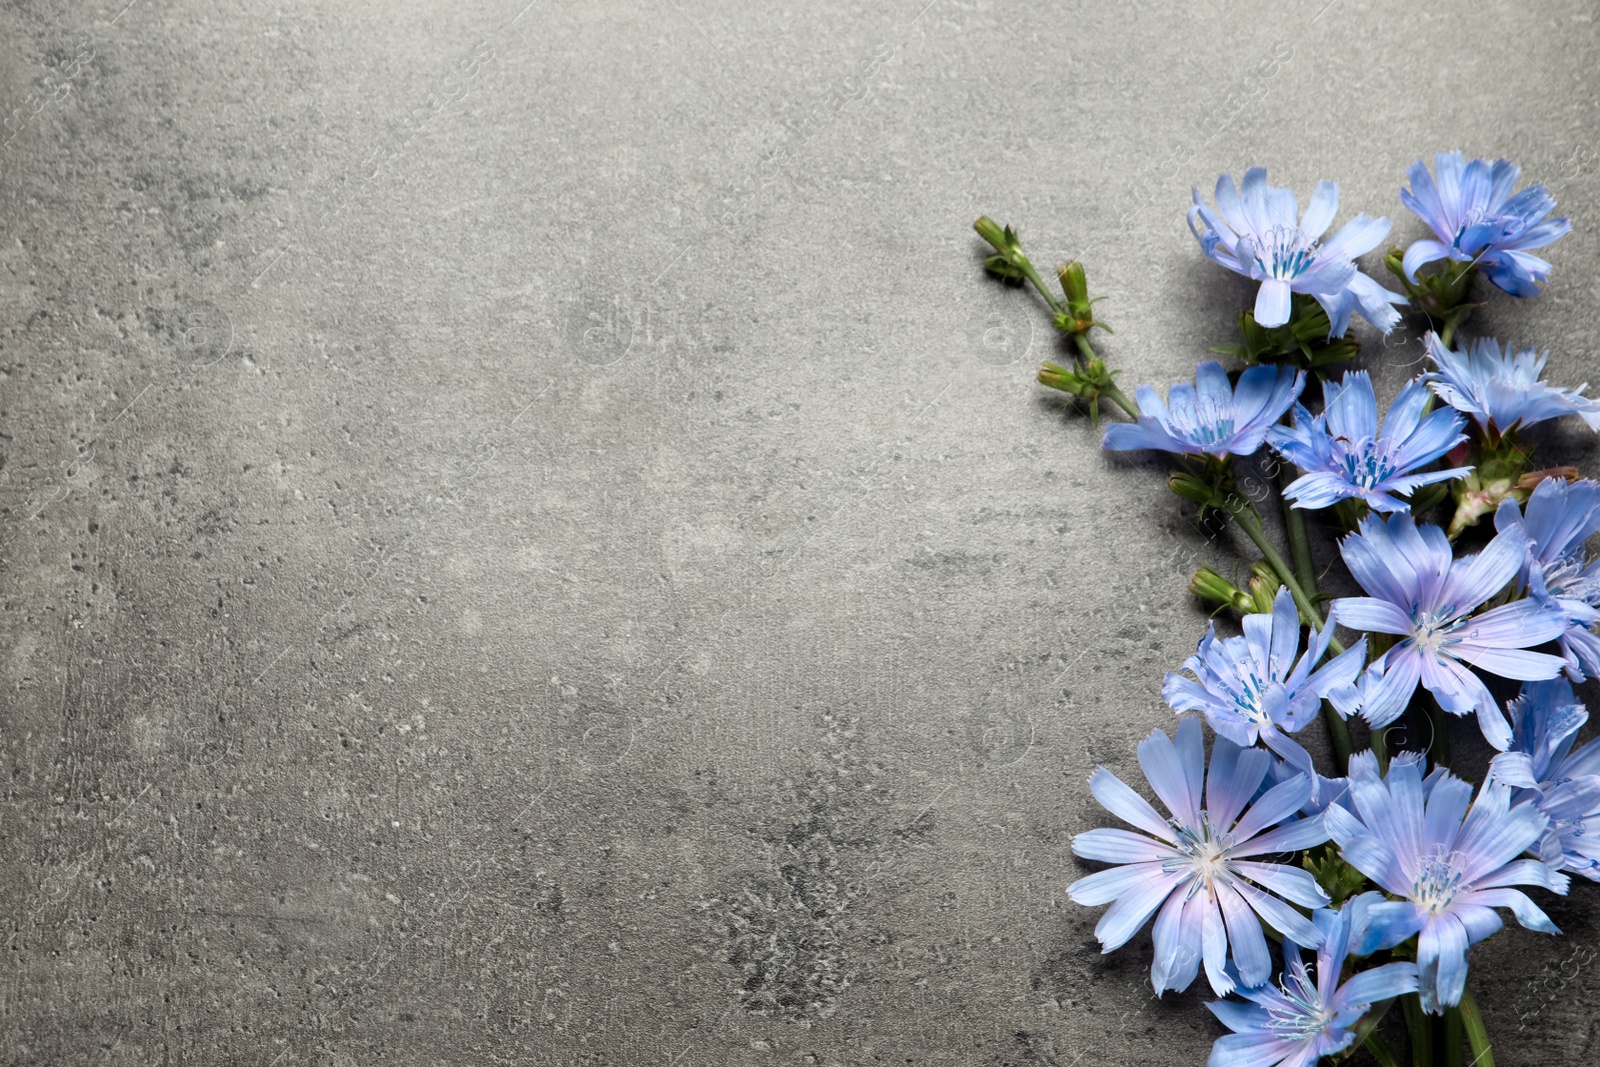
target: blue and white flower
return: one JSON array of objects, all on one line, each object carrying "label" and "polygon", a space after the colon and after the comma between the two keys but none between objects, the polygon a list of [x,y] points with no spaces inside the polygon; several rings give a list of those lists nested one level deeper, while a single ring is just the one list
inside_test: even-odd
[{"label": "blue and white flower", "polygon": [[1563,658],[1529,649],[1558,637],[1568,626],[1561,610],[1536,598],[1525,598],[1472,614],[1516,578],[1527,556],[1523,539],[1515,533],[1499,533],[1481,553],[1456,558],[1444,531],[1433,525],[1418,526],[1408,513],[1383,518],[1370,516],[1341,543],[1341,553],[1352,574],[1369,596],[1340,598],[1332,604],[1332,619],[1353,629],[1394,635],[1401,639],[1373,662],[1360,711],[1374,729],[1393,722],[1406,707],[1420,682],[1453,715],[1475,712],[1486,739],[1498,750],[1506,750],[1512,734],[1495,699],[1469,665],[1503,677],[1532,680],[1556,677],[1565,665]]},{"label": "blue and white flower", "polygon": [[1550,262],[1530,254],[1529,250],[1549,245],[1572,230],[1567,218],[1548,218],[1556,203],[1541,183],[1512,195],[1521,169],[1503,158],[1491,164],[1481,158],[1466,162],[1460,151],[1437,153],[1434,177],[1420,158],[1408,171],[1412,188],[1400,191],[1401,202],[1432,229],[1438,240],[1426,239],[1413,243],[1403,256],[1402,268],[1407,278],[1415,284],[1417,269],[1425,264],[1444,259],[1478,264],[1494,284],[1517,297],[1537,295],[1552,268]]},{"label": "blue and white flower", "polygon": [[1320,1057],[1331,1056],[1350,1047],[1355,1040],[1357,1023],[1373,1004],[1418,990],[1417,967],[1411,962],[1389,963],[1356,973],[1341,984],[1340,979],[1352,942],[1350,910],[1320,909],[1312,919],[1324,937],[1314,965],[1302,961],[1301,947],[1290,938],[1283,945],[1284,964],[1281,982],[1238,991],[1250,1004],[1227,1001],[1209,1002],[1207,1008],[1233,1032],[1215,1041],[1206,1067],[1316,1067]]},{"label": "blue and white flower", "polygon": [[1600,430],[1600,401],[1583,395],[1587,383],[1571,389],[1551,386],[1541,379],[1548,356],[1530,348],[1514,350],[1492,338],[1480,338],[1468,343],[1464,351],[1450,351],[1432,331],[1425,338],[1427,351],[1438,370],[1423,376],[1436,394],[1453,408],[1473,418],[1482,428],[1503,432],[1568,415],[1578,415],[1591,429]]},{"label": "blue and white flower", "polygon": [[1279,589],[1271,614],[1248,614],[1242,618],[1243,636],[1218,639],[1213,624],[1184,666],[1194,677],[1168,672],[1163,687],[1163,697],[1176,711],[1200,711],[1216,733],[1246,748],[1260,741],[1316,783],[1317,773],[1309,753],[1290,736],[1318,717],[1323,697],[1352,686],[1365,663],[1365,639],[1319,668],[1334,634],[1332,625],[1312,633],[1309,648],[1301,654],[1300,615],[1288,590]]},{"label": "blue and white flower", "polygon": [[1465,475],[1471,468],[1456,468],[1427,472],[1420,470],[1464,440],[1464,418],[1447,409],[1427,413],[1428,390],[1419,380],[1410,381],[1401,391],[1379,425],[1377,402],[1369,375],[1364,371],[1348,372],[1339,383],[1324,383],[1324,412],[1312,417],[1302,405],[1295,404],[1293,426],[1273,426],[1268,433],[1268,443],[1282,456],[1306,472],[1283,491],[1296,507],[1314,509],[1327,508],[1342,499],[1357,499],[1382,512],[1409,510],[1409,504],[1394,494],[1409,494],[1423,486]]},{"label": "blue and white flower", "polygon": [[1338,183],[1323,180],[1316,186],[1303,219],[1293,191],[1267,185],[1265,168],[1248,169],[1240,192],[1229,174],[1220,175],[1215,190],[1215,210],[1205,204],[1196,188],[1188,218],[1190,229],[1208,257],[1232,271],[1261,282],[1254,308],[1255,320],[1265,328],[1287,324],[1291,314],[1291,292],[1313,296],[1329,316],[1331,337],[1342,337],[1355,310],[1386,334],[1400,319],[1393,305],[1407,303],[1406,297],[1388,290],[1357,268],[1354,259],[1376,247],[1390,231],[1389,219],[1358,216],[1327,241],[1320,240],[1338,211]]},{"label": "blue and white flower", "polygon": [[1323,816],[1343,858],[1393,898],[1366,892],[1345,905],[1358,932],[1351,949],[1362,956],[1417,936],[1418,990],[1424,1010],[1436,1014],[1460,1001],[1467,974],[1467,948],[1501,929],[1503,921],[1493,908],[1508,907],[1524,927],[1545,933],[1560,933],[1552,921],[1517,885],[1538,886],[1564,895],[1570,880],[1538,860],[1516,858],[1539,841],[1549,821],[1530,805],[1511,807],[1509,786],[1492,782],[1483,786],[1474,802],[1472,786],[1440,768],[1423,779],[1421,754],[1403,753],[1395,757],[1385,778],[1380,775],[1374,754],[1366,750],[1350,759],[1350,788],[1355,814],[1337,805]]},{"label": "blue and white flower", "polygon": [[1567,675],[1575,681],[1600,675],[1600,637],[1592,629],[1600,619],[1600,560],[1588,561],[1585,544],[1589,537],[1600,531],[1600,485],[1590,479],[1569,483],[1560,477],[1545,478],[1533,490],[1524,510],[1513,500],[1504,501],[1495,514],[1496,530],[1522,536],[1528,549],[1520,578],[1535,598],[1549,601],[1565,615],[1566,627],[1558,638],[1567,666]]},{"label": "blue and white flower", "polygon": [[1591,744],[1574,751],[1578,733],[1589,717],[1585,708],[1579,703],[1569,682],[1559,679],[1528,683],[1508,707],[1513,723],[1513,743],[1509,750],[1496,756],[1490,768],[1494,779],[1515,788],[1513,804],[1529,803],[1550,821],[1535,852],[1552,869],[1569,871],[1600,882],[1600,745]]},{"label": "blue and white flower", "polygon": [[1140,413],[1137,424],[1115,424],[1107,428],[1102,447],[1117,451],[1154,449],[1189,455],[1251,455],[1259,449],[1269,429],[1288,409],[1304,387],[1304,373],[1266,363],[1243,370],[1236,387],[1218,362],[1206,360],[1197,367],[1195,385],[1181,383],[1172,387],[1166,404],[1149,386],[1140,386],[1135,394]]},{"label": "blue and white flower", "polygon": [[1319,947],[1323,938],[1315,926],[1285,900],[1305,908],[1324,907],[1330,902],[1309,872],[1260,858],[1310,847],[1328,840],[1320,817],[1297,818],[1312,789],[1311,780],[1299,774],[1255,797],[1275,758],[1263,748],[1243,748],[1219,736],[1214,742],[1208,775],[1199,718],[1181,721],[1175,741],[1157,730],[1138,745],[1139,761],[1152,788],[1171,814],[1166,818],[1107,768],[1098,768],[1090,778],[1091,792],[1104,807],[1144,833],[1105,827],[1076,835],[1072,850],[1080,857],[1119,865],[1074,881],[1067,895],[1081,905],[1111,904],[1095,929],[1106,953],[1122,946],[1154,915],[1152,981],[1157,992],[1187,989],[1203,965],[1213,991],[1226,996],[1236,985],[1228,970],[1229,956],[1244,985],[1260,985],[1270,976],[1271,962],[1261,920],[1307,947]]}]

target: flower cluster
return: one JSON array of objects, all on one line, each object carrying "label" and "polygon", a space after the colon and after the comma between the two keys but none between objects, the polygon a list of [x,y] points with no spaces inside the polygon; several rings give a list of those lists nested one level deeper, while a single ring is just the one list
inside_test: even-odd
[{"label": "flower cluster", "polygon": [[[1560,933],[1529,892],[1566,894],[1573,873],[1600,883],[1600,745],[1576,743],[1587,716],[1572,684],[1600,674],[1600,565],[1586,545],[1600,530],[1600,486],[1567,467],[1530,470],[1529,428],[1571,414],[1600,431],[1600,400],[1544,380],[1548,356],[1483,337],[1456,342],[1476,276],[1519,298],[1539,293],[1552,264],[1530,254],[1571,230],[1542,185],[1516,192],[1518,167],[1440,153],[1433,173],[1417,162],[1400,197],[1436,234],[1383,260],[1411,300],[1380,285],[1355,262],[1389,234],[1389,220],[1360,215],[1325,239],[1338,210],[1338,186],[1319,182],[1303,214],[1292,191],[1267,184],[1264,168],[1218,178],[1212,204],[1195,191],[1188,224],[1207,258],[1260,284],[1251,310],[1239,314],[1241,344],[1217,349],[1245,359],[1238,373],[1208,360],[1163,399],[1148,386],[1125,398],[1086,339],[1087,329],[1038,283],[1013,231],[980,219],[1002,277],[1032,279],[1081,354],[1077,371],[1051,365],[1039,380],[1096,405],[1109,398],[1133,420],[1106,428],[1105,450],[1166,452],[1174,462],[1170,488],[1220,523],[1232,522],[1261,553],[1243,590],[1210,565],[1197,571],[1190,590],[1238,617],[1237,634],[1208,627],[1192,656],[1165,677],[1161,695],[1180,718],[1174,735],[1157,729],[1137,746],[1137,759],[1155,803],[1104,766],[1089,776],[1090,793],[1127,827],[1088,829],[1072,839],[1075,856],[1107,866],[1079,877],[1066,892],[1079,905],[1109,905],[1094,930],[1105,952],[1117,951],[1150,925],[1154,991],[1185,991],[1203,971],[1221,1025],[1210,1067],[1307,1067],[1364,1042],[1382,1062],[1396,1062],[1381,1024],[1390,1001],[1402,1001],[1415,1062],[1425,1063],[1434,1039],[1427,1015],[1447,1015],[1482,1060],[1489,1046],[1469,982],[1470,949],[1513,918],[1530,931]],[[1379,400],[1382,367],[1322,374],[1320,369],[1359,354],[1359,340],[1343,340],[1355,313],[1387,334],[1405,308],[1428,316],[1427,369]],[[1451,717],[1471,717],[1495,755],[1481,785],[1451,770]],[[1332,526],[1323,556],[1343,565],[1347,595],[1323,600],[1312,534]],[[1260,513],[1262,476],[1278,485],[1287,552],[1275,546]],[[1089,306],[1083,267],[1075,263],[1068,303]],[[1351,731],[1364,725],[1368,749],[1355,751]],[[1460,1047],[1440,1050],[1445,1062],[1463,1062]]]}]

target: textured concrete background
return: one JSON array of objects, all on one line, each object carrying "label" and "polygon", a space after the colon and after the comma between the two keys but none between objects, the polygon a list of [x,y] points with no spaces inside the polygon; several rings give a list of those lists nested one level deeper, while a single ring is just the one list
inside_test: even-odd
[{"label": "textured concrete background", "polygon": [[[1058,5],[911,0],[771,6],[722,0],[217,3],[20,0],[0,14],[0,103],[12,111],[0,160],[0,504],[4,774],[0,1039],[5,1063],[182,1064],[1195,1064],[1217,1032],[1198,994],[1151,998],[1146,937],[1103,959],[1090,939],[1096,914],[1067,903],[1070,834],[1104,821],[1082,784],[1097,762],[1134,775],[1135,739],[1172,721],[1157,688],[1202,631],[1205,613],[1180,593],[1195,563],[1235,558],[1194,535],[1155,463],[1104,461],[1087,424],[1030,382],[1054,343],[1035,304],[981,277],[970,221],[982,211],[1018,225],[1041,266],[1081,254],[1117,334],[1101,346],[1128,383],[1176,381],[1230,326],[1251,288],[1202,260],[1182,221],[1189,185],[1256,162],[1304,192],[1321,176],[1343,182],[1344,209],[1397,216],[1405,164],[1445,146],[1514,157],[1548,181],[1575,222],[1547,297],[1521,306],[1499,299],[1474,325],[1549,345],[1558,379],[1593,375],[1600,221],[1596,9],[1587,3]],[[1510,930],[1473,953],[1503,1065],[1595,1062],[1594,891],[1554,903],[1565,944]],[[1371,348],[1389,389],[1421,355],[1414,336]],[[1551,459],[1595,454],[1573,433],[1547,445]]]}]

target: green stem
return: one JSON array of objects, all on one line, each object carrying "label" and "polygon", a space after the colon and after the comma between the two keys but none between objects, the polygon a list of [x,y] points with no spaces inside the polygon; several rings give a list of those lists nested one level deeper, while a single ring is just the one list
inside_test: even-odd
[{"label": "green stem", "polygon": [[1017,267],[1023,272],[1025,276],[1045,299],[1053,312],[1061,312],[1065,309],[1063,304],[1058,301],[1048,289],[1027,257],[1019,256],[1020,262],[1016,263]]},{"label": "green stem", "polygon": [[1400,1063],[1393,1053],[1375,1032],[1368,1034],[1363,1043],[1364,1047],[1370,1052],[1382,1067],[1400,1067]]},{"label": "green stem", "polygon": [[1473,1067],[1494,1067],[1494,1060],[1488,1035],[1482,1016],[1471,990],[1467,988],[1463,992],[1458,1008],[1468,1041],[1474,1054]]},{"label": "green stem", "polygon": [[[1302,509],[1293,506],[1287,497],[1282,497],[1284,522],[1296,575],[1303,588],[1315,595],[1317,583],[1315,570],[1310,548],[1305,515]],[[1285,487],[1292,478],[1287,463],[1280,477],[1280,485]]]},{"label": "green stem", "polygon": [[1386,735],[1386,728],[1374,728],[1369,731],[1369,745],[1374,753],[1378,763],[1380,775],[1387,775],[1390,759],[1390,754]]},{"label": "green stem", "polygon": [[1261,553],[1264,559],[1289,591],[1297,606],[1308,623],[1320,631],[1327,624],[1287,563],[1266,538],[1254,509],[1248,502],[1234,503],[1241,498],[1236,495],[1230,498],[1225,509],[1235,520]]},{"label": "green stem", "polygon": [[[1316,573],[1312,557],[1304,511],[1292,505],[1288,497],[1282,496],[1283,517],[1295,573],[1303,590],[1313,597],[1318,594]],[[1349,758],[1353,748],[1346,723],[1333,706],[1325,701],[1322,709],[1325,726],[1334,749],[1340,772],[1347,773]],[[1286,486],[1291,479],[1289,468],[1286,464],[1280,474],[1280,486]]]},{"label": "green stem", "polygon": [[1464,1067],[1464,1038],[1462,1014],[1458,1007],[1447,1009],[1444,1021],[1444,1051],[1446,1067]]},{"label": "green stem", "polygon": [[[1101,389],[1102,395],[1114,402],[1135,420],[1139,417],[1139,411],[1130,399],[1114,384],[1109,383]],[[1098,357],[1084,333],[1076,333],[1073,338],[1081,358],[1085,364]]]},{"label": "green stem", "polygon": [[1418,996],[1414,994],[1408,994],[1401,1000],[1411,1041],[1411,1055],[1413,1067],[1434,1067],[1432,1049],[1432,1029],[1431,1020],[1422,1010]]},{"label": "green stem", "polygon": [[1370,1036],[1374,1036],[1377,1027],[1393,1006],[1395,1002],[1394,997],[1379,1002],[1369,1007],[1367,1011],[1358,1021],[1354,1028],[1355,1038],[1355,1044],[1361,1044]]},{"label": "green stem", "polygon": [[[1265,537],[1253,507],[1247,503],[1227,508],[1290,593],[1308,623],[1318,631],[1328,625],[1281,556]],[[1324,705],[1325,722],[1339,768],[1347,768],[1352,749],[1352,745],[1347,725],[1331,707]],[[1330,639],[1329,647],[1335,656],[1346,651],[1338,639]]]}]

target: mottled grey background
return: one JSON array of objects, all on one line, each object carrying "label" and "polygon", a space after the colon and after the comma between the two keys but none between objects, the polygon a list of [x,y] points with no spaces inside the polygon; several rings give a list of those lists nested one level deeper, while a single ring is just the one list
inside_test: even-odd
[{"label": "mottled grey background", "polygon": [[[1101,761],[1134,777],[1134,741],[1173,720],[1157,689],[1204,628],[1182,585],[1196,563],[1237,557],[1195,535],[1155,462],[1106,462],[1088,425],[1031,382],[1055,343],[1034,303],[983,278],[970,222],[982,211],[1019,226],[1041,267],[1080,254],[1117,334],[1101,347],[1129,384],[1178,380],[1230,327],[1251,288],[1203,261],[1183,223],[1189,185],[1256,162],[1304,192],[1322,176],[1343,182],[1343,211],[1396,214],[1404,165],[1441,147],[1512,156],[1550,184],[1575,222],[1547,297],[1521,306],[1498,299],[1475,325],[1549,346],[1558,379],[1594,375],[1600,184],[1597,15],[1592,3],[1040,4],[951,0],[762,5],[721,0],[213,3],[21,0],[0,13],[0,102],[13,116],[0,157],[0,482],[4,780],[0,1032],[4,1063],[190,1064],[1200,1064],[1216,1032],[1199,994],[1151,998],[1145,937],[1103,959],[1090,938],[1096,915],[1067,902],[1070,834],[1103,821],[1082,783]],[[1503,1065],[1595,1062],[1594,889],[1552,906],[1568,942],[1508,930],[1472,956]],[[1420,360],[1415,335],[1370,349],[1394,368]],[[1552,460],[1595,453],[1572,431],[1547,445]]]}]

